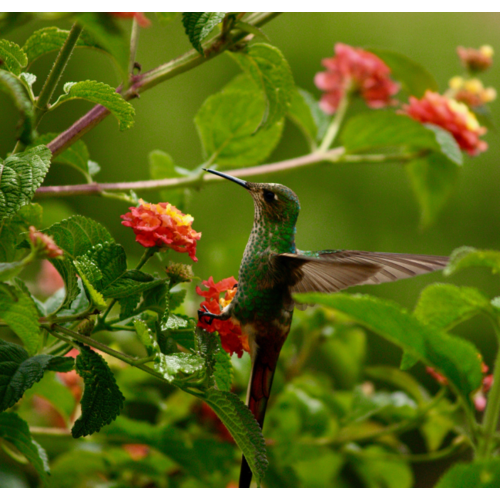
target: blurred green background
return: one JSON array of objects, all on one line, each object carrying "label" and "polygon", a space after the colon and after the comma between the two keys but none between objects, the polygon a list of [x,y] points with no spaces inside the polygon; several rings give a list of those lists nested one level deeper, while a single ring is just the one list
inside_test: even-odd
[{"label": "blurred green background", "polygon": [[[419,210],[403,166],[399,164],[361,165],[316,165],[300,170],[260,177],[251,180],[282,183],[294,190],[300,199],[302,208],[297,229],[297,247],[311,250],[335,248],[448,255],[461,245],[500,249],[499,185],[500,181],[498,132],[490,130],[484,138],[489,144],[489,150],[477,158],[467,157],[455,191],[433,227],[419,231]],[[487,43],[500,52],[500,14],[494,13],[286,13],[266,25],[263,30],[289,61],[297,84],[319,97],[313,83],[315,73],[322,70],[321,59],[332,56],[334,43],[341,42],[355,46],[387,48],[404,54],[426,67],[435,77],[443,93],[451,77],[461,72],[456,46],[477,47]],[[202,153],[193,118],[203,101],[218,90],[240,71],[226,54],[147,92],[132,103],[136,109],[136,124],[129,132],[121,133],[114,118],[108,118],[84,137],[92,159],[101,165],[102,170],[96,179],[102,182],[148,179],[148,153],[156,148],[171,154],[177,165],[192,169],[202,162]],[[194,192],[188,210],[195,219],[194,228],[203,233],[197,252],[199,262],[193,266],[195,275],[203,279],[213,276],[216,281],[238,273],[239,263],[253,222],[253,204],[248,194],[231,183],[218,183]],[[127,211],[126,203],[95,197],[71,197],[55,201],[43,200],[46,226],[74,212],[94,218],[106,225],[115,238],[137,259],[142,252],[129,229],[121,226],[119,216]],[[150,13],[153,25],[141,31],[137,59],[145,71],[190,50],[179,18],[166,27],[161,27]],[[64,82],[94,79],[116,86],[119,82],[109,58],[98,52],[77,49],[64,75]],[[412,309],[420,292],[429,282],[449,280],[437,274],[400,282],[353,290],[393,299]],[[74,101],[45,117],[39,132],[63,131],[91,107],[88,103]],[[476,344],[482,352],[487,363],[492,363],[494,351],[493,335],[486,320],[476,319],[465,324],[458,332]],[[17,113],[6,97],[0,94],[0,157],[13,149]],[[307,144],[293,125],[288,122],[281,142],[269,162],[307,154]],[[451,281],[464,285],[477,286],[492,296],[499,293],[499,280],[484,268],[460,273]],[[369,336],[369,358],[372,363],[399,363],[400,351],[377,337]],[[77,172],[65,166],[54,165],[44,184],[67,184],[84,182]],[[7,38],[22,45],[34,29],[57,24],[61,28],[70,27],[63,22],[35,21],[8,34]],[[30,71],[40,76],[34,88],[37,94],[55,56],[50,54],[35,62]],[[500,75],[500,64],[495,64],[483,77],[485,85],[495,87]],[[138,193],[153,202],[163,201],[156,192]],[[491,104],[494,119],[498,114],[500,101]],[[358,103],[351,112],[363,111],[364,105]],[[130,30],[130,22],[124,21],[123,26]],[[423,373],[421,365],[413,370]]]}]

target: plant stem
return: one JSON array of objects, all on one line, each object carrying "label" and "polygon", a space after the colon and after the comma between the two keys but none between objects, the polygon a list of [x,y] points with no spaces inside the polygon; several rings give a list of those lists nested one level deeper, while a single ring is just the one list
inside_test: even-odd
[{"label": "plant stem", "polygon": [[[500,349],[498,347],[493,374],[493,383],[488,396],[486,409],[482,426],[483,431],[480,436],[480,440],[476,455],[476,459],[482,459],[489,458],[493,450],[494,438],[498,426],[498,422],[500,415]],[[496,319],[493,324],[497,335],[497,343],[500,347],[500,330]]]},{"label": "plant stem", "polygon": [[52,68],[44,84],[35,104],[36,109],[35,120],[37,126],[43,116],[48,110],[48,106],[54,91],[67,64],[80,35],[83,29],[82,27],[75,23],[72,27],[64,44],[61,48]]},{"label": "plant stem", "polygon": [[326,152],[330,147],[334,141],[340,129],[340,127],[347,111],[349,103],[349,92],[346,90],[340,102],[335,115],[318,149],[318,152]]},{"label": "plant stem", "polygon": [[128,66],[129,80],[129,86],[132,82],[132,79],[135,67],[135,63],[137,51],[139,35],[139,26],[137,21],[135,17],[133,18],[130,44],[129,67]]}]

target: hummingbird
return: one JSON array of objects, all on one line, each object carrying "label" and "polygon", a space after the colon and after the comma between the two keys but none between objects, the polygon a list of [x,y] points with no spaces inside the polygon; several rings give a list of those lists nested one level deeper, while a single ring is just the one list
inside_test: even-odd
[{"label": "hummingbird", "polygon": [[[281,184],[248,182],[212,169],[204,170],[231,181],[246,189],[254,200],[254,224],[240,264],[237,290],[233,300],[218,315],[210,312],[205,308],[199,311],[199,318],[207,317],[207,321],[230,319],[241,327],[244,334],[248,335],[252,368],[248,389],[246,403],[262,429],[273,379],[281,349],[290,330],[294,308],[305,309],[306,305],[294,302],[293,293],[312,292],[333,293],[355,285],[377,284],[407,278],[441,269],[446,266],[449,258],[437,256],[342,250],[301,251],[295,245],[296,224],[300,209],[299,199],[291,189]],[[250,487],[252,475],[249,465],[243,455],[239,484],[240,489]]]}]

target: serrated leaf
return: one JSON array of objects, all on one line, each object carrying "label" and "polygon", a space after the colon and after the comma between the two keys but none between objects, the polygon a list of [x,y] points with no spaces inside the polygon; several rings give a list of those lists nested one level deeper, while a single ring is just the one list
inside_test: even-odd
[{"label": "serrated leaf", "polygon": [[22,69],[26,67],[28,62],[27,56],[21,47],[15,43],[7,40],[0,40],[0,65],[2,65],[10,72],[19,77]]},{"label": "serrated leaf", "polygon": [[103,426],[111,423],[120,413],[123,407],[124,398],[107,363],[100,355],[86,346],[80,345],[80,353],[76,359],[76,371],[84,379],[85,389],[81,402],[82,414],[75,423],[71,431],[74,438],[85,436],[98,432]]},{"label": "serrated leaf", "polygon": [[268,44],[260,43],[251,45],[248,49],[238,52],[227,52],[252,79],[263,93],[265,97],[266,106],[259,128],[263,127],[267,128],[281,120],[287,111],[293,96],[295,89],[293,77],[288,63],[281,52],[275,47]]},{"label": "serrated leaf", "polygon": [[261,483],[268,465],[266,449],[262,432],[256,420],[250,411],[234,393],[210,389],[205,396],[205,400],[210,407],[214,410],[231,434],[243,453],[257,482]]},{"label": "serrated leaf", "polygon": [[340,293],[329,295],[312,293],[293,295],[300,301],[306,303],[316,303],[331,307],[348,315],[359,323],[404,349],[438,370],[447,377],[468,404],[471,405],[470,395],[481,386],[482,376],[478,353],[471,343],[459,338],[449,335],[419,321],[414,317],[395,303],[363,295],[351,295]]},{"label": "serrated leaf", "polygon": [[32,357],[29,356],[25,349],[18,345],[6,342],[0,339],[0,413],[11,407],[23,396],[24,392],[32,386],[42,378],[46,370],[59,371],[67,372],[73,369],[73,359],[43,354]]},{"label": "serrated leaf", "polygon": [[38,320],[39,316],[36,308],[31,297],[12,286],[5,283],[0,283],[0,317],[14,332],[23,342],[29,354],[32,355],[36,353],[41,346],[42,340],[42,334]]},{"label": "serrated leaf", "polygon": [[14,445],[28,460],[33,466],[44,482],[46,482],[50,473],[47,455],[45,451],[32,437],[29,430],[28,424],[15,413],[2,413],[0,416],[0,437]]},{"label": "serrated leaf", "polygon": [[405,115],[399,115],[392,111],[379,111],[357,115],[348,121],[341,135],[341,140],[346,149],[347,153],[381,148],[400,147],[415,150],[427,150],[441,153],[452,162],[461,164],[462,156],[454,139],[449,133],[438,127],[429,127],[420,123]]},{"label": "serrated leaf", "polygon": [[493,458],[486,460],[477,460],[472,463],[465,464],[461,463],[453,465],[440,479],[436,486],[438,488],[500,488],[500,458]]},{"label": "serrated leaf", "polygon": [[321,110],[318,103],[310,93],[297,87],[293,93],[290,105],[287,112],[289,118],[302,132],[311,146],[315,146],[317,141],[321,140],[326,132],[329,122],[328,116]]},{"label": "serrated leaf", "polygon": [[185,382],[195,378],[201,378],[205,370],[205,364],[203,358],[194,354],[180,353],[167,354],[157,353],[154,366],[156,371],[159,373],[170,383],[174,382],[181,385]]},{"label": "serrated leaf", "polygon": [[96,290],[92,283],[99,281],[102,277],[102,273],[95,263],[93,263],[87,256],[83,256],[73,261],[75,268],[81,279],[87,294],[89,300],[98,310],[103,311],[107,306],[106,301],[101,293]]},{"label": "serrated leaf", "polygon": [[203,40],[209,35],[213,28],[223,20],[225,16],[226,12],[184,12],[182,15],[182,21],[187,35],[193,47],[204,57],[204,53],[202,45]]},{"label": "serrated leaf", "polygon": [[[36,31],[29,37],[24,46],[23,49],[27,56],[30,65],[38,58],[48,53],[60,50],[66,41],[70,32],[56,27],[47,27]],[[102,50],[105,50],[96,42],[83,30],[78,40],[75,47],[84,47]]]},{"label": "serrated leaf", "polygon": [[170,292],[169,309],[169,311],[173,312],[174,311],[184,302],[187,292],[187,290],[180,290],[176,292]]},{"label": "serrated leaf", "polygon": [[401,82],[406,91],[411,95],[419,98],[423,96],[427,90],[438,91],[439,89],[437,83],[431,73],[418,63],[415,62],[406,56],[390,50],[368,48],[367,50],[376,55],[386,63],[391,70],[392,76],[395,80]]},{"label": "serrated leaf", "polygon": [[211,159],[220,166],[246,166],[260,163],[272,152],[280,139],[284,121],[279,121],[267,129],[255,133],[260,124],[265,108],[264,100],[260,92],[247,92],[235,90],[228,90],[209,97],[204,103],[195,117],[195,121],[204,149],[205,157]]},{"label": "serrated leaf", "polygon": [[21,115],[20,121],[18,126],[19,130],[18,139],[24,144],[29,144],[34,138],[34,114],[32,104],[22,83],[14,76],[10,73],[0,68],[0,90],[10,96]]},{"label": "serrated leaf", "polygon": [[406,165],[406,170],[410,179],[413,189],[421,210],[420,225],[422,229],[429,227],[435,220],[437,216],[444,206],[452,193],[458,179],[459,173],[458,167],[441,154],[435,153],[413,160]]},{"label": "serrated leaf", "polygon": [[147,323],[141,320],[135,319],[133,324],[137,334],[141,342],[145,347],[147,352],[150,356],[156,353],[159,353],[159,347],[157,343],[154,338],[152,331],[148,327]]},{"label": "serrated leaf", "polygon": [[424,289],[415,308],[414,315],[421,321],[437,328],[448,329],[452,328],[457,324],[470,318],[482,312],[488,314],[492,313],[492,310],[489,298],[477,289],[469,287],[460,287],[449,284],[433,284]]},{"label": "serrated leaf", "polygon": [[176,18],[179,13],[180,12],[155,12],[156,16],[161,25],[165,26],[171,22]]},{"label": "serrated leaf", "polygon": [[233,369],[231,361],[231,357],[222,347],[220,339],[220,336],[217,335],[217,340],[219,349],[215,356],[215,363],[214,376],[217,388],[222,391],[230,391],[232,386],[232,381]]},{"label": "serrated leaf", "polygon": [[492,273],[496,274],[500,272],[500,252],[492,250],[481,250],[465,246],[454,250],[450,257],[449,263],[443,272],[446,276],[456,273],[457,271],[471,267],[487,267],[491,269]]},{"label": "serrated leaf", "polygon": [[105,107],[118,119],[121,132],[133,127],[135,111],[132,105],[128,102],[110,86],[101,82],[87,80],[75,83],[67,84],[64,87],[65,94],[61,95],[51,108],[54,108],[67,101],[75,99],[83,99]]}]

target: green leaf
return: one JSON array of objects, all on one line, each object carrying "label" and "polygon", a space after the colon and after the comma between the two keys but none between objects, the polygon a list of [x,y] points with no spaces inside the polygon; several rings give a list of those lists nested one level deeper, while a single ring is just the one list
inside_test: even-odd
[{"label": "green leaf", "polygon": [[44,482],[46,482],[50,473],[47,455],[45,451],[32,437],[29,430],[28,424],[15,413],[2,413],[0,416],[0,437],[14,445],[28,460],[33,466]]},{"label": "green leaf", "polygon": [[455,250],[450,257],[449,263],[443,272],[446,276],[456,273],[457,271],[471,267],[489,267],[494,275],[500,272],[500,252],[492,250],[479,250],[472,247],[463,246]]},{"label": "green leaf", "polygon": [[[56,27],[47,27],[36,31],[29,37],[24,46],[23,49],[27,56],[30,65],[38,58],[48,53],[60,50],[66,41],[70,32],[66,30],[62,30]],[[103,50],[84,30],[78,40],[75,47],[85,47]]]},{"label": "green leaf", "polygon": [[222,391],[231,391],[232,381],[233,369],[231,361],[231,357],[222,347],[221,341],[219,335],[217,335],[218,350],[215,356],[215,365],[214,376],[217,388]]},{"label": "green leaf", "polygon": [[477,351],[472,344],[462,339],[449,335],[421,322],[395,303],[363,295],[349,295],[340,293],[331,295],[326,295],[315,293],[294,295],[299,301],[306,303],[317,303],[333,308],[346,314],[361,324],[407,351],[437,369],[446,376],[470,406],[470,394],[480,386],[482,381],[481,367]]},{"label": "green leaf", "polygon": [[392,111],[379,111],[357,115],[348,121],[341,135],[341,139],[348,153],[382,148],[399,147],[415,150],[427,150],[441,153],[454,163],[461,164],[462,156],[456,143],[451,135],[446,131],[435,126],[429,127],[420,123],[405,115],[400,115]]},{"label": "green leaf", "polygon": [[262,432],[256,420],[250,411],[234,393],[210,389],[206,394],[204,399],[216,413],[229,431],[243,453],[257,482],[261,483],[268,465],[266,449]]},{"label": "green leaf", "polygon": [[314,146],[324,135],[329,123],[328,116],[319,108],[319,104],[310,93],[300,88],[296,88],[292,95],[290,106],[288,110],[288,117],[302,132],[310,144]]},{"label": "green leaf", "polygon": [[32,104],[22,83],[14,76],[10,73],[0,68],[0,91],[4,92],[10,96],[21,115],[20,123],[18,126],[20,130],[19,132],[18,139],[24,144],[29,144],[34,138],[34,114]]},{"label": "green leaf", "polygon": [[201,378],[205,370],[205,364],[203,358],[194,354],[180,353],[167,354],[157,353],[154,366],[156,371],[159,373],[170,383],[174,382],[182,385],[182,383],[193,379],[194,378]]},{"label": "green leaf", "polygon": [[75,83],[71,82],[64,85],[64,92],[52,106],[54,108],[67,101],[75,99],[83,99],[105,107],[118,119],[121,132],[133,127],[135,111],[132,105],[129,103],[109,85],[95,81],[87,80]]},{"label": "green leaf", "polygon": [[155,340],[152,331],[148,327],[147,322],[137,319],[133,323],[134,327],[139,338],[141,342],[145,347],[148,355],[152,355],[160,352],[159,346]]},{"label": "green leaf", "polygon": [[5,283],[0,283],[0,317],[16,334],[23,342],[29,354],[32,355],[36,353],[41,346],[42,340],[42,334],[38,320],[39,317],[38,312],[31,297],[12,286]]},{"label": "green leaf", "polygon": [[[130,42],[129,38],[116,21],[114,17],[107,13],[85,12],[76,15],[77,22],[82,25],[85,29],[83,33],[91,36],[91,39],[114,58],[121,72],[123,78],[127,74],[129,51]],[[84,35],[83,40],[88,37]]]},{"label": "green leaf", "polygon": [[58,357],[42,354],[32,357],[29,356],[25,349],[18,345],[6,342],[0,339],[0,413],[11,407],[22,397],[25,391],[41,380],[46,370],[59,371],[67,372],[73,369],[73,360],[70,358]]},{"label": "green leaf", "polygon": [[265,107],[264,100],[260,92],[247,92],[235,90],[228,90],[209,97],[204,103],[195,117],[195,122],[204,148],[205,158],[213,160],[220,166],[246,166],[260,163],[271,153],[279,141],[283,126],[283,121],[279,121],[268,128],[255,133],[261,122]]},{"label": "green leaf", "polygon": [[244,51],[228,53],[252,79],[265,96],[266,108],[259,127],[267,128],[281,120],[287,111],[295,91],[295,87],[293,77],[288,63],[281,52],[277,48],[267,44],[262,43],[254,44]]},{"label": "green leaf", "polygon": [[30,254],[24,259],[20,261],[16,261],[7,263],[3,262],[0,262],[0,281],[6,281],[10,280],[18,275],[25,267],[31,263],[32,259],[30,258],[32,254]]},{"label": "green leaf", "polygon": [[204,51],[202,45],[203,40],[208,36],[214,27],[222,21],[225,16],[226,12],[184,12],[182,15],[182,21],[187,35],[193,47],[204,57]]},{"label": "green leaf", "polygon": [[436,488],[500,488],[500,458],[493,458],[488,460],[476,460],[475,462],[466,464],[456,464],[449,469],[438,482]]},{"label": "green leaf", "polygon": [[165,26],[166,25],[170,23],[176,18],[179,13],[180,12],[155,12],[156,16],[161,25]]},{"label": "green leaf", "polygon": [[3,65],[10,72],[19,77],[21,70],[27,66],[28,60],[26,54],[20,46],[13,42],[6,40],[0,40],[0,65]]},{"label": "green leaf", "polygon": [[458,179],[459,171],[457,165],[453,163],[441,154],[435,153],[413,160],[406,165],[406,170],[412,184],[413,189],[421,210],[420,225],[422,229],[430,226],[444,206],[452,193]]},{"label": "green leaf", "polygon": [[441,329],[449,329],[462,322],[482,312],[489,314],[493,313],[489,298],[477,289],[469,287],[460,287],[449,284],[433,284],[424,289],[420,297],[414,312],[415,316],[421,321]]},{"label": "green leaf", "polygon": [[82,256],[82,257],[73,261],[73,265],[75,266],[76,270],[80,277],[87,293],[88,300],[98,309],[102,311],[107,308],[107,303],[102,294],[96,290],[93,284],[102,278],[102,273],[95,263],[90,260],[87,256]]},{"label": "green leaf", "polygon": [[120,413],[123,407],[124,398],[107,363],[100,355],[84,345],[80,345],[80,353],[76,359],[76,372],[84,379],[85,389],[81,403],[82,414],[75,423],[71,431],[74,438],[89,435],[99,431],[103,426],[111,423]]},{"label": "green leaf", "polygon": [[40,145],[25,152],[12,155],[6,159],[0,167],[0,220],[13,215],[23,206],[28,204],[33,196],[36,190],[41,184],[50,166],[51,152],[47,147]]},{"label": "green leaf", "polygon": [[405,56],[396,52],[389,50],[367,48],[368,51],[376,55],[386,63],[391,70],[394,79],[402,83],[404,89],[411,95],[420,98],[425,94],[426,90],[439,91],[438,85],[431,73],[427,71],[424,67]]}]

